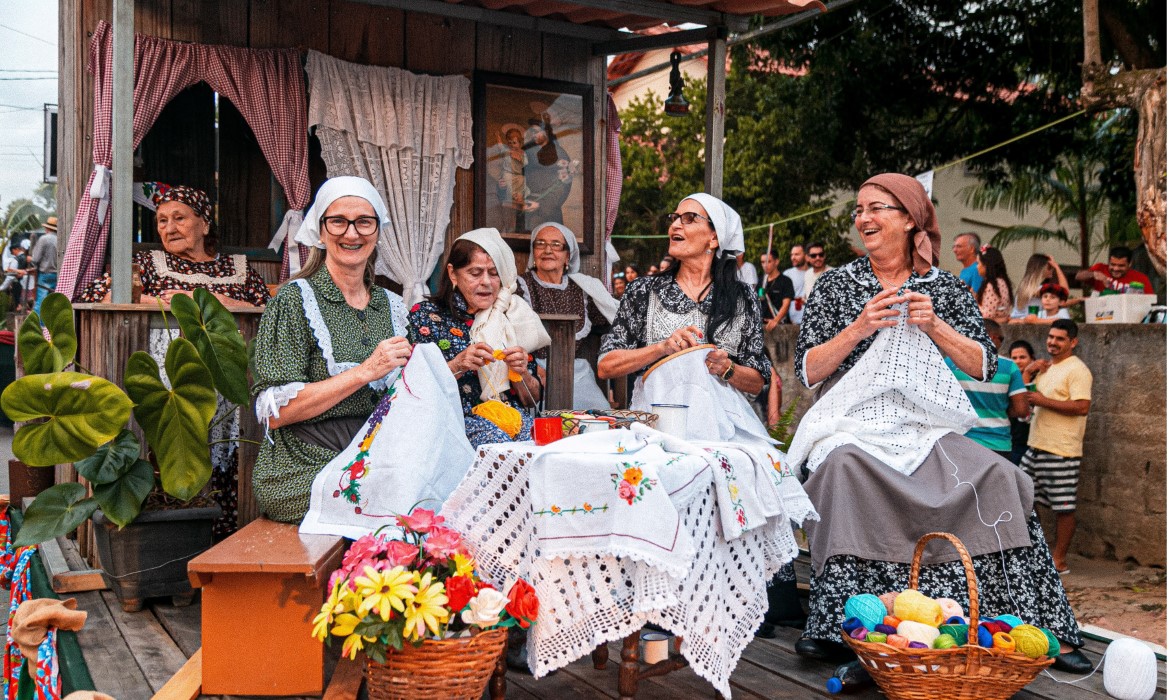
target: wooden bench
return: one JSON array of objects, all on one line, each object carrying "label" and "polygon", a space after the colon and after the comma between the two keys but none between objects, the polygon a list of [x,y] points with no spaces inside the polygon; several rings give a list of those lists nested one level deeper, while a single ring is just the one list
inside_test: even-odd
[{"label": "wooden bench", "polygon": [[300,535],[296,525],[278,523],[262,518],[249,523],[226,540],[193,559],[187,567],[192,586],[202,589],[202,694],[207,695],[320,695],[324,687],[325,645],[311,637],[313,619],[326,599],[329,575],[340,566],[346,540],[336,536]]}]

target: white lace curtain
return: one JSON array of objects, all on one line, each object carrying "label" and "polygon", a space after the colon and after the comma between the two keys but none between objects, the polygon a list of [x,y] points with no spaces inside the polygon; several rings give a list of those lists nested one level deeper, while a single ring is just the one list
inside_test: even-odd
[{"label": "white lace curtain", "polygon": [[472,161],[472,118],[469,80],[463,76],[427,77],[399,69],[353,64],[309,50],[307,66],[310,94],[308,126],[316,128],[328,176],[355,175],[369,179],[386,200],[393,226],[379,238],[376,270],[401,284],[408,309],[427,293],[426,283],[441,255],[453,201],[456,167],[468,168]]}]

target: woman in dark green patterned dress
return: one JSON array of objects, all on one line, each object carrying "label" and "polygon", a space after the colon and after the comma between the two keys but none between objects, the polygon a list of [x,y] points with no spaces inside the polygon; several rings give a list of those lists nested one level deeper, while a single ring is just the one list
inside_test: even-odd
[{"label": "woman in dark green patterned dress", "polygon": [[295,239],[313,248],[305,267],[267,306],[256,335],[253,372],[257,419],[268,429],[254,469],[254,491],[261,511],[274,521],[299,522],[308,510],[310,488],[317,473],[348,444],[372,412],[387,387],[387,379],[395,369],[405,365],[409,355],[407,310],[400,296],[374,285],[373,267],[378,232],[390,223],[383,199],[368,181],[355,177],[337,177],[323,184]]}]

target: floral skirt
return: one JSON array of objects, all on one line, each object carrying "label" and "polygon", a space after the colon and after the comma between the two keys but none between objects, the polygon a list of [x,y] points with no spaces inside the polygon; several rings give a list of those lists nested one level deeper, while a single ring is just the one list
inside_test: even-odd
[{"label": "floral skirt", "polygon": [[[1059,576],[1055,571],[1039,520],[1033,513],[1027,525],[1032,545],[972,557],[979,593],[980,615],[985,617],[1006,614],[1016,615],[1026,623],[1049,629],[1058,639],[1078,647],[1083,643]],[[840,629],[846,599],[855,594],[901,591],[909,586],[910,564],[869,560],[849,555],[835,555],[827,560],[821,572],[812,574],[806,637],[841,642]],[[922,568],[917,589],[931,598],[947,597],[956,600],[969,612],[966,576],[961,562],[955,561]]]}]

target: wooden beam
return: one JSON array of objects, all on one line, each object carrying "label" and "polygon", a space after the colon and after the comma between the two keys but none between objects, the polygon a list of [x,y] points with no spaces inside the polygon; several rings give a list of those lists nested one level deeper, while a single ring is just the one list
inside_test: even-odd
[{"label": "wooden beam", "polygon": [[410,11],[469,20],[480,23],[580,38],[592,41],[609,41],[617,38],[623,34],[616,30],[542,18],[521,14],[486,9],[445,2],[438,0],[353,0],[356,2]]},{"label": "wooden beam", "polygon": [[573,367],[576,343],[574,336],[575,326],[580,317],[574,314],[540,314],[540,318],[551,338],[546,369],[545,400],[545,408],[551,410],[573,410]]},{"label": "wooden beam", "polygon": [[[53,591],[58,594],[100,590],[106,590],[106,585],[100,571],[92,569],[86,570],[72,571],[64,553],[61,541],[65,538],[54,538],[41,543],[40,548],[42,560],[44,566]],[[66,546],[73,546],[67,542]]]},{"label": "wooden beam", "polygon": [[708,61],[705,146],[704,191],[716,197],[722,197],[725,112],[727,39],[717,37],[708,42]]},{"label": "wooden beam", "polygon": [[698,43],[705,43],[716,37],[728,38],[728,30],[724,27],[706,27],[654,35],[628,35],[633,38],[595,43],[592,48],[593,54],[597,56],[606,55],[619,55],[625,53],[642,52],[660,48],[671,48]]},{"label": "wooden beam", "polygon": [[654,0],[572,0],[572,4],[585,7],[617,11],[627,15],[658,18],[666,22],[701,24],[705,26],[726,26],[735,31],[745,31],[749,24],[749,17],[729,14],[699,7],[692,7]]},{"label": "wooden beam", "polygon": [[354,700],[358,697],[361,686],[364,680],[364,668],[366,661],[364,654],[360,654],[354,661],[343,657],[337,664],[329,684],[324,693],[321,700]]},{"label": "wooden beam", "polygon": [[107,215],[110,220],[109,239],[112,303],[129,303],[131,299],[133,128],[134,36],[134,0],[113,0],[113,51],[112,154],[113,160],[110,207]]},{"label": "wooden beam", "polygon": [[201,694],[202,664],[202,650],[200,647],[157,693],[153,696],[152,700],[193,700]]}]

